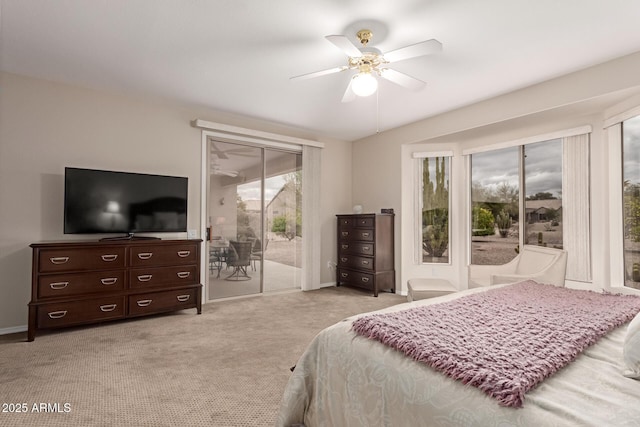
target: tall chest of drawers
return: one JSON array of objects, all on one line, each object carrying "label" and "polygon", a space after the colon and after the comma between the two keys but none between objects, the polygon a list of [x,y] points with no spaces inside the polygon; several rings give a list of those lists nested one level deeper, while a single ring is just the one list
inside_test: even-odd
[{"label": "tall chest of drawers", "polygon": [[28,341],[34,341],[37,330],[73,326],[141,316],[164,312],[194,308],[201,314],[200,253],[200,240],[126,240],[124,241],[35,243],[31,245],[33,251],[32,266],[32,294],[29,310]]},{"label": "tall chest of drawers", "polygon": [[360,287],[371,290],[376,298],[381,290],[395,291],[394,246],[394,214],[355,214],[353,215],[337,215],[337,254],[336,283],[339,287],[342,284]]}]

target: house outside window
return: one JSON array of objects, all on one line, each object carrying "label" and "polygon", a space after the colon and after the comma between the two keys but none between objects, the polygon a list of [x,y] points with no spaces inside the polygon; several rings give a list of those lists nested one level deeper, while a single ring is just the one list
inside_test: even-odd
[{"label": "house outside window", "polygon": [[525,244],[559,248],[563,248],[562,207],[562,164],[563,148],[561,138],[537,143],[529,144],[522,147],[524,160],[525,216]]},{"label": "house outside window", "polygon": [[640,289],[640,115],[622,122],[622,139],[623,147],[622,151],[623,187],[623,209],[624,253],[625,286]]},{"label": "house outside window", "polygon": [[421,171],[422,175],[420,221],[422,263],[450,263],[450,202],[449,189],[451,157],[443,156],[421,158]]}]

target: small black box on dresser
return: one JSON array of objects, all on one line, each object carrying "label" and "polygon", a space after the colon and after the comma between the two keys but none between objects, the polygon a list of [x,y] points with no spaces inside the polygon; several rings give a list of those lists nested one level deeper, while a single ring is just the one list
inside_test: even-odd
[{"label": "small black box on dresser", "polygon": [[376,298],[381,290],[395,291],[394,244],[394,214],[372,214],[337,214],[337,254],[336,285],[349,285],[371,290]]}]

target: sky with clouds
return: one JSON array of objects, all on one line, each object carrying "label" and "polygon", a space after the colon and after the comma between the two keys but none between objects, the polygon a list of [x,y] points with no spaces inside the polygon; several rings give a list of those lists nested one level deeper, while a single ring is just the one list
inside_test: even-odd
[{"label": "sky with clouds", "polygon": [[[526,197],[541,192],[550,192],[556,197],[561,198],[562,192],[562,145],[561,140],[557,139],[538,143],[525,145],[525,175]],[[478,184],[484,187],[495,189],[504,184],[517,188],[519,187],[519,147],[512,147],[504,149],[491,151],[472,155],[472,171],[474,184]]]}]

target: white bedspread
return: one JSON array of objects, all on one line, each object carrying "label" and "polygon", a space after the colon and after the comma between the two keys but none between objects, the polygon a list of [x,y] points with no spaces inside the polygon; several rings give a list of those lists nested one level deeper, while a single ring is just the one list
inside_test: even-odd
[{"label": "white bedspread", "polygon": [[[424,364],[412,360],[397,351],[378,342],[359,336],[349,329],[355,316],[336,324],[319,333],[299,360],[286,388],[277,421],[277,427],[301,423],[308,427],[333,426],[476,426],[480,427],[501,426],[640,426],[640,382],[623,376],[622,346],[627,325],[616,329],[586,350],[572,363],[541,383],[538,387],[527,393],[524,407],[519,409],[504,407],[478,389],[451,379]],[[422,304],[432,304],[484,289],[473,289],[452,295],[398,305],[380,312],[403,309]]]}]

